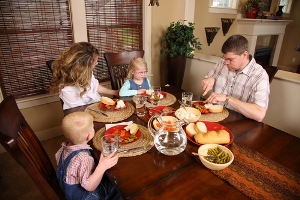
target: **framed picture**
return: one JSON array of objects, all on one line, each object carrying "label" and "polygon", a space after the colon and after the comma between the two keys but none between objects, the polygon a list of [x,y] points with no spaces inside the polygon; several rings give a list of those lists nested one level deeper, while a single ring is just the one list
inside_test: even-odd
[{"label": "framed picture", "polygon": [[264,5],[263,6],[263,11],[265,12],[269,12],[270,10],[270,8],[272,0],[263,0]]}]

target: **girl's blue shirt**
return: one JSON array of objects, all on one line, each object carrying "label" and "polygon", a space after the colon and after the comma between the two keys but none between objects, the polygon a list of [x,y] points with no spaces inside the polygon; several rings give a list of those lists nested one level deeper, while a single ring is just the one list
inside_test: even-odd
[{"label": "girl's blue shirt", "polygon": [[126,80],[120,90],[119,93],[120,96],[133,96],[137,94],[137,90],[140,89],[145,89],[147,90],[151,88],[151,85],[149,79],[145,77],[141,85],[137,84],[131,79]]}]

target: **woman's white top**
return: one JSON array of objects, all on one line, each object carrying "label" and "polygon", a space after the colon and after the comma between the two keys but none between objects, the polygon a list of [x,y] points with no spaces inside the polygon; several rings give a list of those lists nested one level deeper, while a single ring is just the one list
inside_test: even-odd
[{"label": "woman's white top", "polygon": [[99,81],[92,75],[92,77],[90,87],[85,94],[81,97],[80,98],[80,94],[83,90],[83,89],[76,85],[77,86],[68,86],[64,87],[59,95],[59,96],[63,101],[63,110],[75,107],[89,104],[97,102],[101,101],[100,100],[100,95],[97,91],[99,85]]}]

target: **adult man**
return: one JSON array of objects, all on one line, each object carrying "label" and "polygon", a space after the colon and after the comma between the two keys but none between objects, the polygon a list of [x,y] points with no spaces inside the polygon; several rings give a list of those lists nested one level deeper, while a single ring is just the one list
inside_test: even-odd
[{"label": "adult man", "polygon": [[203,97],[212,89],[214,89],[210,96],[206,99],[205,103],[219,103],[230,109],[237,111],[247,117],[255,120],[261,122],[265,116],[268,106],[270,88],[268,75],[261,65],[257,64],[254,58],[248,52],[248,42],[246,38],[240,35],[233,35],[224,42],[221,50],[223,54],[223,58],[215,66],[205,77],[201,84],[203,91],[204,89]]}]

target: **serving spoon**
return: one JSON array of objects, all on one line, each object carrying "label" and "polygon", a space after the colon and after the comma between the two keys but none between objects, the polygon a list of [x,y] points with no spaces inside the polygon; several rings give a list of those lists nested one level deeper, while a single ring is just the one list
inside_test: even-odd
[{"label": "serving spoon", "polygon": [[215,155],[201,155],[195,152],[192,152],[192,155],[202,156],[209,160],[209,161],[213,161],[217,158],[216,157]]}]

